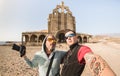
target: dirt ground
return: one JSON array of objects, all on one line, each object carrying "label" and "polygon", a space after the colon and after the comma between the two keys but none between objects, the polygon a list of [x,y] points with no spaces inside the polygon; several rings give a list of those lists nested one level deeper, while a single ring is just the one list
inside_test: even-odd
[{"label": "dirt ground", "polygon": [[[35,68],[35,69],[29,67],[26,63],[23,58],[20,57],[18,52],[11,49],[11,46],[0,46],[0,76],[38,76],[38,73],[37,69],[39,68]],[[100,42],[98,43],[90,43],[84,44],[82,45],[86,45],[90,47],[93,51],[95,53],[103,57],[107,62],[116,74],[118,76],[120,76],[120,59],[119,61],[120,55],[120,45],[119,43],[111,42]],[[28,58],[32,59],[32,56],[33,58],[35,52],[40,50],[42,48],[39,46],[27,46],[27,54]],[[68,48],[66,44],[59,44],[58,46],[57,44],[57,49],[62,50],[67,50]]]}]

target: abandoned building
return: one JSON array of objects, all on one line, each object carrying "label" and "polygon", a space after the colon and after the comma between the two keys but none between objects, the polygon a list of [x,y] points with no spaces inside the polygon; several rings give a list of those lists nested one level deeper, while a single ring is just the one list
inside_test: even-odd
[{"label": "abandoned building", "polygon": [[[22,32],[22,40],[25,44],[26,45],[38,45],[42,43],[45,37],[48,33],[52,33],[57,39],[58,44],[59,43],[64,43],[65,41],[65,37],[64,39],[65,35],[65,31],[66,29],[70,29],[76,31],[76,25],[75,18],[72,14],[72,13],[69,8],[69,7],[64,5],[64,2],[62,2],[62,4],[56,6],[56,7],[50,15],[49,13],[48,22],[48,30],[44,30],[31,32]],[[77,33],[78,39],[80,43],[84,43],[89,42],[89,39],[93,36],[88,34]]]}]

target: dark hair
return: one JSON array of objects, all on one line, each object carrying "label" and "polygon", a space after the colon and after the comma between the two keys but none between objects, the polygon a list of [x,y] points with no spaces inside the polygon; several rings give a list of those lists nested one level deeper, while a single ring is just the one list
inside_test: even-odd
[{"label": "dark hair", "polygon": [[70,31],[72,31],[76,36],[76,32],[75,31],[70,29],[66,29],[65,32],[65,34]]}]

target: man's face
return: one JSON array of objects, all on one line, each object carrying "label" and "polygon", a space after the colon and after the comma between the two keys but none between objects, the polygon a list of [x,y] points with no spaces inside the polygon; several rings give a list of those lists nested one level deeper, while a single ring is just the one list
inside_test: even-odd
[{"label": "man's face", "polygon": [[56,44],[56,40],[53,36],[49,35],[46,40],[46,46],[48,50],[52,52],[55,48]]},{"label": "man's face", "polygon": [[67,32],[65,35],[66,41],[69,46],[77,42],[78,40],[75,34],[71,31]]}]

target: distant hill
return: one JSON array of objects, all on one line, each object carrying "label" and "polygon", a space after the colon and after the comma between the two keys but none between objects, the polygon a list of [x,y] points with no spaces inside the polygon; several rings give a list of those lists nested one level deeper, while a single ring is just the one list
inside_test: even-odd
[{"label": "distant hill", "polygon": [[108,34],[108,36],[113,37],[120,37],[120,33],[111,33],[113,34]]},{"label": "distant hill", "polygon": [[107,42],[105,41],[109,42],[113,42],[120,43],[120,33],[114,33],[110,34],[104,34],[92,36],[94,37],[91,39],[91,42]]}]

